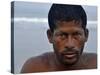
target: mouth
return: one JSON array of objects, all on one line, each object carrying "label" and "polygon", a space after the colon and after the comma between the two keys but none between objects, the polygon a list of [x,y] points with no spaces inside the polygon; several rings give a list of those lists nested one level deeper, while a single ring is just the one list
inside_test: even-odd
[{"label": "mouth", "polygon": [[75,58],[77,54],[76,53],[68,52],[64,54],[63,53],[64,58],[70,59]]},{"label": "mouth", "polygon": [[69,59],[76,57],[76,54],[74,53],[70,54],[66,54],[63,56]]}]

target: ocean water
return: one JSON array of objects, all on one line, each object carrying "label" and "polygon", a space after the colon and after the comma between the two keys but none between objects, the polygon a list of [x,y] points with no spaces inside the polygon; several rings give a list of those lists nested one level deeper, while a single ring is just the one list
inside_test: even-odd
[{"label": "ocean water", "polygon": [[[53,51],[52,46],[52,44],[50,44],[47,38],[46,32],[48,28],[48,24],[46,23],[35,23],[27,22],[21,21],[23,22],[14,22],[14,59],[15,73],[19,73],[22,67],[24,62],[29,58],[35,56],[36,56],[49,51]],[[89,30],[89,36],[88,41],[85,46],[84,51],[87,52],[97,53],[97,25],[91,24],[91,26],[90,24],[88,28]]]}]

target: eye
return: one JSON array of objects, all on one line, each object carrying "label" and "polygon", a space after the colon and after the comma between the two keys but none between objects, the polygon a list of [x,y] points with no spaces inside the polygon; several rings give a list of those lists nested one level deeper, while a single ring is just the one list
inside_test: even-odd
[{"label": "eye", "polygon": [[68,37],[68,34],[62,33],[61,32],[60,37],[63,41],[64,40]]},{"label": "eye", "polygon": [[73,32],[73,37],[76,39],[80,39],[82,37],[82,33],[80,32],[75,32],[74,34]]},{"label": "eye", "polygon": [[63,33],[56,33],[56,36],[63,40],[67,37],[67,35]]},{"label": "eye", "polygon": [[62,34],[59,35],[63,38],[67,36],[63,34]]},{"label": "eye", "polygon": [[80,32],[76,32],[72,34],[76,36],[82,35],[82,33]]}]

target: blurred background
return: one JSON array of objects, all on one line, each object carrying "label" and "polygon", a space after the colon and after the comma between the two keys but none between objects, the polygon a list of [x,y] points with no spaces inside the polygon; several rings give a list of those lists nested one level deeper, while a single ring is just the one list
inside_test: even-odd
[{"label": "blurred background", "polygon": [[[50,44],[47,38],[46,32],[49,27],[48,26],[48,19],[47,21],[48,14],[49,8],[50,10],[51,3],[39,3],[27,2],[23,2],[19,1],[21,2],[16,1],[14,4],[14,19],[12,18],[14,22],[14,67],[15,73],[20,73],[20,71],[22,67],[26,60],[30,58],[30,57],[37,56],[41,54],[46,52],[53,51],[52,44]],[[87,27],[89,30],[89,36],[88,41],[85,46],[84,51],[84,52],[88,52],[97,53],[97,6],[93,6],[83,5],[84,8],[87,14],[88,20]]]}]

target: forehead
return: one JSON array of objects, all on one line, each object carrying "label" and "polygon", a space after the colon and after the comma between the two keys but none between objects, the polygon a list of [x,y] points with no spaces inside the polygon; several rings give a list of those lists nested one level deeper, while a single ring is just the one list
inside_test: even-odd
[{"label": "forehead", "polygon": [[57,21],[56,26],[57,27],[69,26],[72,27],[70,26],[82,27],[82,22],[80,21],[73,20],[71,21],[67,21],[69,22],[63,21]]},{"label": "forehead", "polygon": [[82,25],[82,23],[78,21],[73,21],[75,20],[67,22],[65,21],[60,21],[56,23],[56,30],[71,31],[79,31],[83,30]]}]

